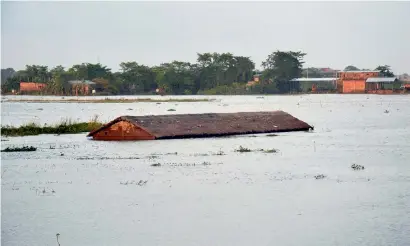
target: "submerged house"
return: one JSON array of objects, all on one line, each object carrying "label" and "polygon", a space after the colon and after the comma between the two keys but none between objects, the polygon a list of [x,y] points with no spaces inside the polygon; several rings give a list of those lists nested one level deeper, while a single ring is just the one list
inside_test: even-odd
[{"label": "submerged house", "polygon": [[314,128],[313,127],[285,112],[281,111],[272,111],[270,112],[250,112],[228,113],[187,114],[146,116],[122,116],[117,118],[98,129],[91,132],[86,136],[96,140],[143,140],[166,139],[189,138],[197,138],[214,137],[232,135],[296,131],[306,131]]}]

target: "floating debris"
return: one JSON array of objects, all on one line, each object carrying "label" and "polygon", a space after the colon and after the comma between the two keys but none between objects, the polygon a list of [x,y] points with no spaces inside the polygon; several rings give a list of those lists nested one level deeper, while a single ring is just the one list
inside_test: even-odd
[{"label": "floating debris", "polygon": [[384,113],[387,113],[385,114],[389,113],[389,110],[385,110]]},{"label": "floating debris", "polygon": [[174,109],[169,109],[166,111],[177,111]]},{"label": "floating debris", "polygon": [[159,167],[162,165],[159,163],[155,163],[150,165],[153,167]]},{"label": "floating debris", "polygon": [[356,164],[352,164],[351,167],[352,169],[357,170],[363,170],[364,168],[364,166]]},{"label": "floating debris", "polygon": [[320,175],[315,175],[314,178],[318,180],[319,179],[324,179],[326,176],[322,174],[318,174]]},{"label": "floating debris", "polygon": [[127,110],[134,110],[132,108],[128,108]]},{"label": "floating debris", "polygon": [[274,134],[268,134],[265,136],[269,137],[273,137],[278,136],[280,135]]},{"label": "floating debris", "polygon": [[25,146],[21,147],[17,147],[13,148],[8,147],[5,149],[0,152],[23,152],[36,151],[37,149],[36,147],[30,146]]},{"label": "floating debris", "polygon": [[142,186],[147,185],[145,184],[149,181],[147,180],[141,180],[138,182],[137,182],[134,180],[130,181],[120,182],[121,185],[131,185],[136,184],[134,185]]}]

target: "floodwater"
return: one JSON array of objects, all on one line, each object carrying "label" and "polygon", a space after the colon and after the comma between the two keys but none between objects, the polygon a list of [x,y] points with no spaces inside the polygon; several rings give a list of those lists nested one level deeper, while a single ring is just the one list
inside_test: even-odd
[{"label": "floodwater", "polygon": [[[253,135],[220,138],[125,142],[101,142],[88,140],[84,134],[54,136],[50,135],[2,138],[2,149],[11,146],[33,145],[39,149],[35,152],[1,153],[2,201],[2,228],[1,241],[3,245],[58,245],[56,235],[61,246],[76,245],[293,245],[410,245],[410,97],[405,95],[386,96],[372,95],[300,95],[294,96],[222,96],[211,102],[158,103],[152,102],[122,104],[106,103],[21,103],[2,101],[1,125],[20,125],[28,122],[47,123],[58,123],[61,119],[88,120],[97,114],[103,122],[121,115],[253,111],[281,109],[314,126],[314,132],[281,133],[277,136]],[[234,152],[240,146],[255,149],[278,149],[277,153],[250,152],[246,153]],[[351,164],[363,165],[365,170],[352,170]],[[314,178],[321,173],[326,177],[320,179]],[[168,112],[171,107],[177,111]]]}]

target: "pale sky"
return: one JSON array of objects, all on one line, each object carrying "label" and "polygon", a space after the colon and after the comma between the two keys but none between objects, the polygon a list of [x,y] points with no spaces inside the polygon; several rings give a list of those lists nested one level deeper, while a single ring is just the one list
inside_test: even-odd
[{"label": "pale sky", "polygon": [[122,61],[136,61],[142,64],[153,65],[176,60],[195,62],[197,52],[230,52],[236,55],[250,56],[258,67],[269,54],[276,50],[286,50],[301,51],[307,53],[305,66],[326,67],[341,69],[351,64],[361,68],[373,69],[378,65],[390,64],[395,73],[410,73],[410,2],[237,2],[69,2],[1,2],[1,68],[23,69],[26,64],[46,65],[50,67],[61,65],[67,67],[84,62],[95,63],[99,61],[116,71]]}]

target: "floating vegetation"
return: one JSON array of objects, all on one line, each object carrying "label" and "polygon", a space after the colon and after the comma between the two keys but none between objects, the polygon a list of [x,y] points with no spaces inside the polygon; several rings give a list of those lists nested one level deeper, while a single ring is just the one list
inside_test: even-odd
[{"label": "floating vegetation", "polygon": [[172,99],[163,99],[143,98],[127,99],[123,98],[113,99],[115,98],[95,99],[66,99],[62,98],[62,99],[55,100],[45,99],[10,99],[6,101],[9,102],[17,102],[40,103],[124,103],[147,102],[204,102],[215,101],[215,99],[201,98],[203,99],[197,98],[198,99],[193,98],[189,99],[190,98]]},{"label": "floating vegetation", "polygon": [[319,179],[324,179],[326,176],[322,174],[317,174],[319,175],[315,175],[314,178],[318,180]]},{"label": "floating vegetation", "polygon": [[278,151],[279,150],[273,149],[269,149],[263,150],[265,149],[261,149],[259,150],[265,153],[277,153]]},{"label": "floating vegetation", "polygon": [[239,149],[235,150],[235,152],[242,152],[240,153],[247,152],[252,152],[252,150],[248,148],[242,147],[244,146],[239,146]]},{"label": "floating vegetation", "polygon": [[274,134],[268,134],[265,136],[270,137],[275,137],[280,135]]},{"label": "floating vegetation", "polygon": [[221,156],[226,154],[221,150],[219,151],[214,155],[216,155]]},{"label": "floating vegetation", "polygon": [[[174,167],[180,167],[185,166],[185,167],[202,166],[208,166],[213,165],[213,163],[205,161],[204,162],[198,163],[164,163],[164,165],[168,165]],[[215,163],[214,164],[220,165],[223,163]]]},{"label": "floating vegetation", "polygon": [[166,111],[177,111],[174,109],[169,109]]},{"label": "floating vegetation", "polygon": [[191,155],[196,157],[200,156],[209,156],[209,154],[205,153],[195,153]]},{"label": "floating vegetation", "polygon": [[139,157],[78,157],[77,160],[127,160],[138,159],[142,159]]},{"label": "floating vegetation", "polygon": [[353,170],[363,170],[364,168],[365,167],[357,164],[352,164],[351,167]]},{"label": "floating vegetation", "polygon": [[151,156],[166,155],[178,155],[178,152],[170,152],[168,153],[162,153],[164,154],[158,153],[152,153]]},{"label": "floating vegetation", "polygon": [[[208,166],[212,164],[209,162],[203,162],[201,163],[169,163],[170,166],[202,166],[200,165],[204,166]],[[221,162],[220,164],[222,164]]]},{"label": "floating vegetation", "polygon": [[159,163],[155,163],[150,165],[153,167],[159,167],[162,165]]},{"label": "floating vegetation", "polygon": [[7,136],[24,136],[46,134],[73,134],[85,132],[89,132],[101,127],[104,123],[97,122],[98,118],[96,115],[91,121],[87,122],[75,122],[70,119],[65,119],[60,123],[53,126],[49,126],[45,124],[44,126],[39,125],[35,123],[31,123],[17,127],[9,126],[1,127],[1,134]]},{"label": "floating vegetation", "polygon": [[239,149],[235,150],[235,152],[242,152],[240,153],[247,152],[251,152],[256,151],[266,153],[276,153],[279,151],[273,148],[274,149],[263,149],[251,150],[251,149],[240,146]]},{"label": "floating vegetation", "polygon": [[385,114],[389,113],[389,110],[385,110],[384,113],[387,113]]},{"label": "floating vegetation", "polygon": [[36,147],[30,146],[24,146],[22,147],[16,147],[10,148],[12,147],[7,147],[7,148],[1,151],[2,152],[25,152],[36,151],[37,149]]},{"label": "floating vegetation", "polygon": [[138,181],[133,180],[131,181],[120,182],[121,185],[132,185],[145,186],[147,184],[148,180],[141,180],[137,182]]}]

